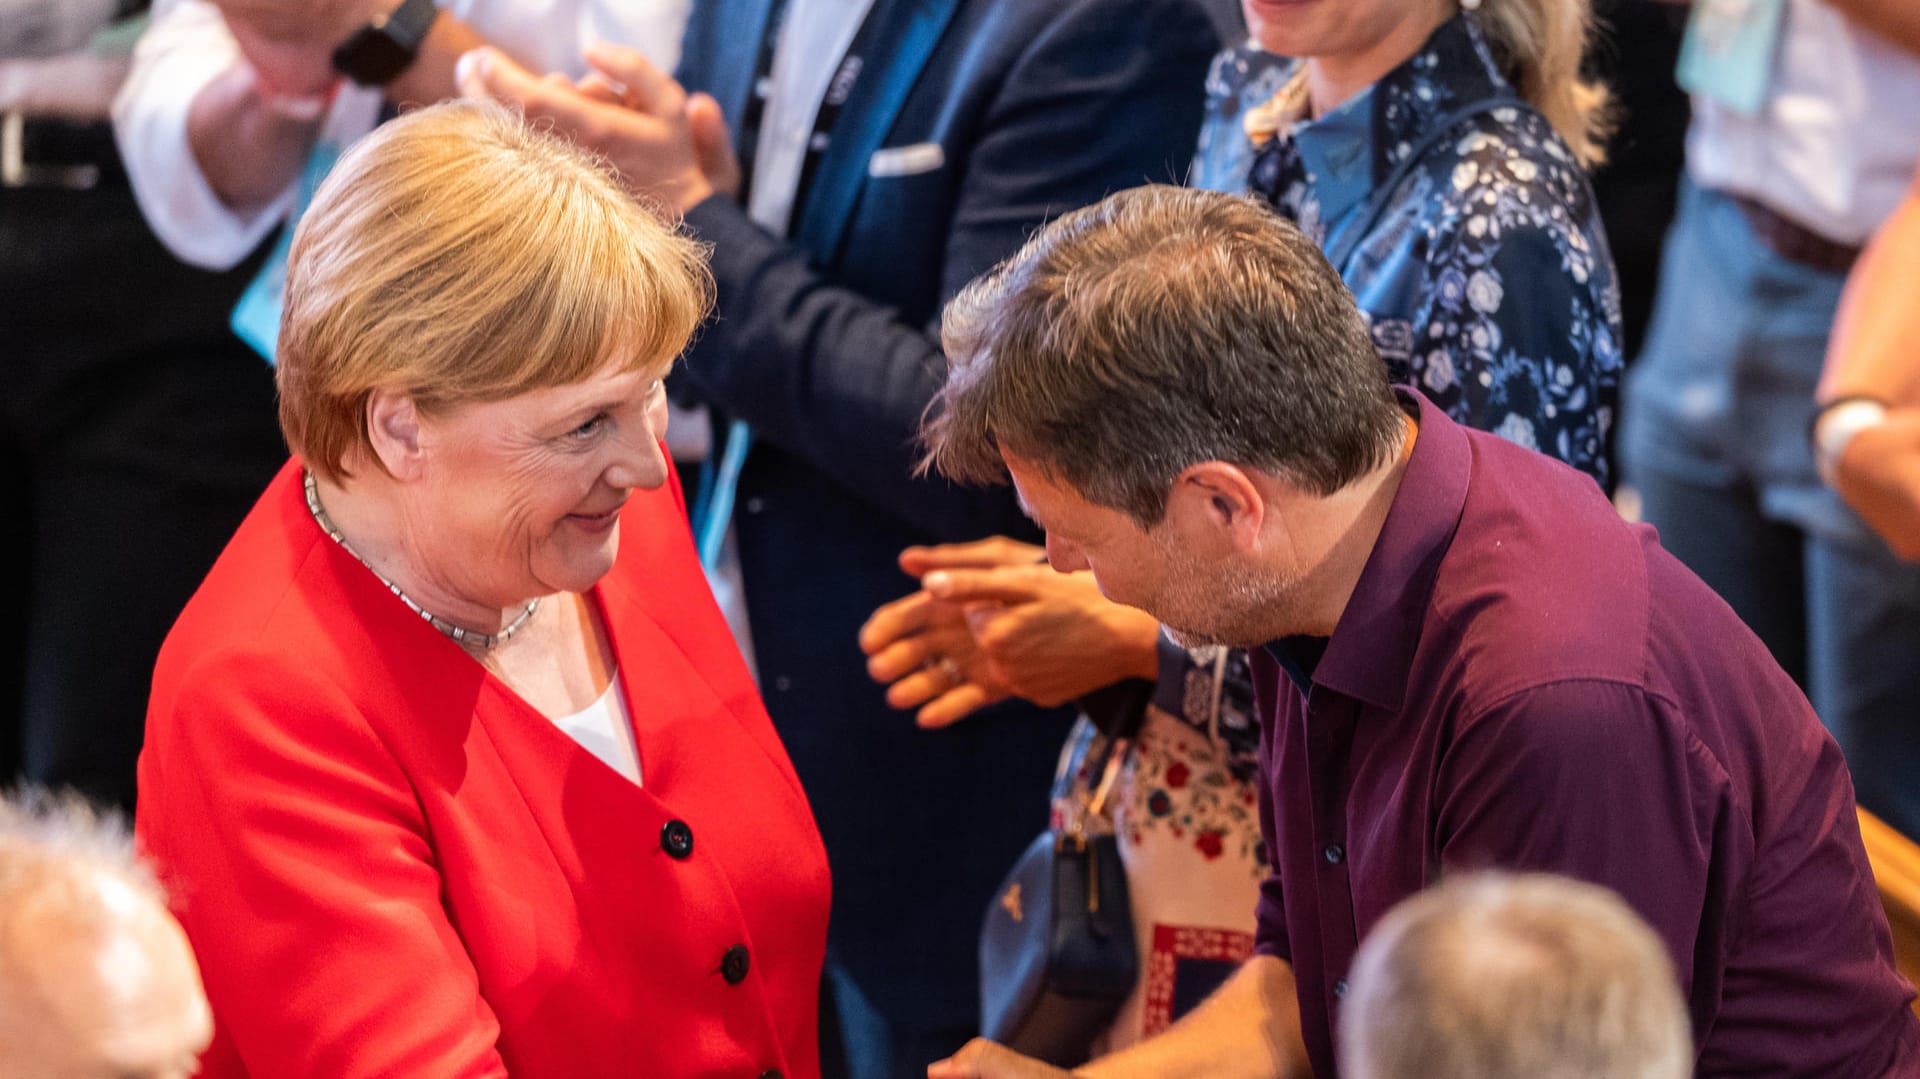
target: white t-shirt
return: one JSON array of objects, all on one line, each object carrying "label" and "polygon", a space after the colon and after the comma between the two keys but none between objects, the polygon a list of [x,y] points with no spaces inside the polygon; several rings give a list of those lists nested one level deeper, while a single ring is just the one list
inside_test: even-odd
[{"label": "white t-shirt", "polygon": [[639,786],[643,781],[633,730],[629,705],[616,673],[607,688],[598,699],[579,712],[552,720],[556,726],[597,758]]},{"label": "white t-shirt", "polygon": [[[206,0],[157,0],[150,27],[135,51],[132,71],[113,109],[118,141],[136,198],[156,234],[179,258],[199,266],[224,269],[241,261],[291,211],[296,185],[259,211],[241,215],[221,203],[202,175],[187,142],[187,116],[192,100],[216,77],[245,63],[216,8]],[[442,5],[531,71],[584,75],[584,47],[601,39],[635,48],[665,70],[675,67],[690,0],[450,0]],[[322,133],[343,147],[374,128],[383,102],[380,91],[348,85],[339,93]]]},{"label": "white t-shirt", "polygon": [[1766,100],[1758,116],[1747,117],[1702,94],[1693,95],[1694,114],[1688,141],[1688,170],[1700,185],[1748,196],[1831,240],[1851,244],[1863,243],[1900,201],[1920,164],[1920,60],[1856,25],[1821,0],[1788,0]]}]

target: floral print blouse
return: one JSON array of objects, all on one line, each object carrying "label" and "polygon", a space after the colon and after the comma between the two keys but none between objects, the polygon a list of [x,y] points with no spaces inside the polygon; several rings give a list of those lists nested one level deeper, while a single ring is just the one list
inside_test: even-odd
[{"label": "floral print blouse", "polygon": [[[1249,187],[1333,253],[1349,252],[1336,265],[1370,321],[1375,342],[1395,381],[1414,384],[1456,420],[1561,459],[1605,482],[1622,358],[1618,287],[1597,208],[1585,171],[1545,119],[1518,97],[1499,70],[1474,18],[1459,14],[1436,30],[1421,51],[1355,98],[1317,119],[1287,123],[1289,86],[1270,107],[1280,128],[1255,149]],[[1411,156],[1417,155],[1373,215],[1375,191]],[[1258,128],[1263,109],[1246,116],[1248,128]]]}]

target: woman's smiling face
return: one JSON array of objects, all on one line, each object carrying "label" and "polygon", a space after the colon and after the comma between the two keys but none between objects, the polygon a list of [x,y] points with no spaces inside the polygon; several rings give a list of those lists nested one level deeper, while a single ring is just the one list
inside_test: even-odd
[{"label": "woman's smiling face", "polygon": [[411,557],[463,600],[503,608],[540,595],[588,590],[612,568],[618,545],[619,511],[632,489],[655,490],[667,482],[669,465],[661,446],[667,423],[665,393],[656,374],[610,367],[578,383],[530,391],[505,400],[467,405],[421,418],[421,482],[408,485],[404,541]]}]

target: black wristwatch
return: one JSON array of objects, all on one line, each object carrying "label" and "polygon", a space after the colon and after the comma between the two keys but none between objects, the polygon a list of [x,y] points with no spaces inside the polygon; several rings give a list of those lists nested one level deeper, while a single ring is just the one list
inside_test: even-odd
[{"label": "black wristwatch", "polygon": [[436,0],[403,0],[399,7],[383,19],[376,19],[354,33],[332,53],[332,67],[361,86],[383,87],[404,72],[414,61],[438,13]]}]

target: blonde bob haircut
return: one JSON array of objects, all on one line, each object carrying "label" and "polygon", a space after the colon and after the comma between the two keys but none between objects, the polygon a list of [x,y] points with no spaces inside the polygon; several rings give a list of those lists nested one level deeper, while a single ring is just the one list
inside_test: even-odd
[{"label": "blonde bob haircut", "polygon": [[610,367],[664,376],[710,308],[714,290],[703,247],[655,217],[627,194],[605,164],[498,105],[456,101],[412,112],[381,127],[345,154],[317,192],[294,237],[289,260],[277,369],[280,422],[288,444],[319,475],[339,483],[358,452],[368,448],[367,402],[376,388],[405,394],[426,415],[583,380]]}]

